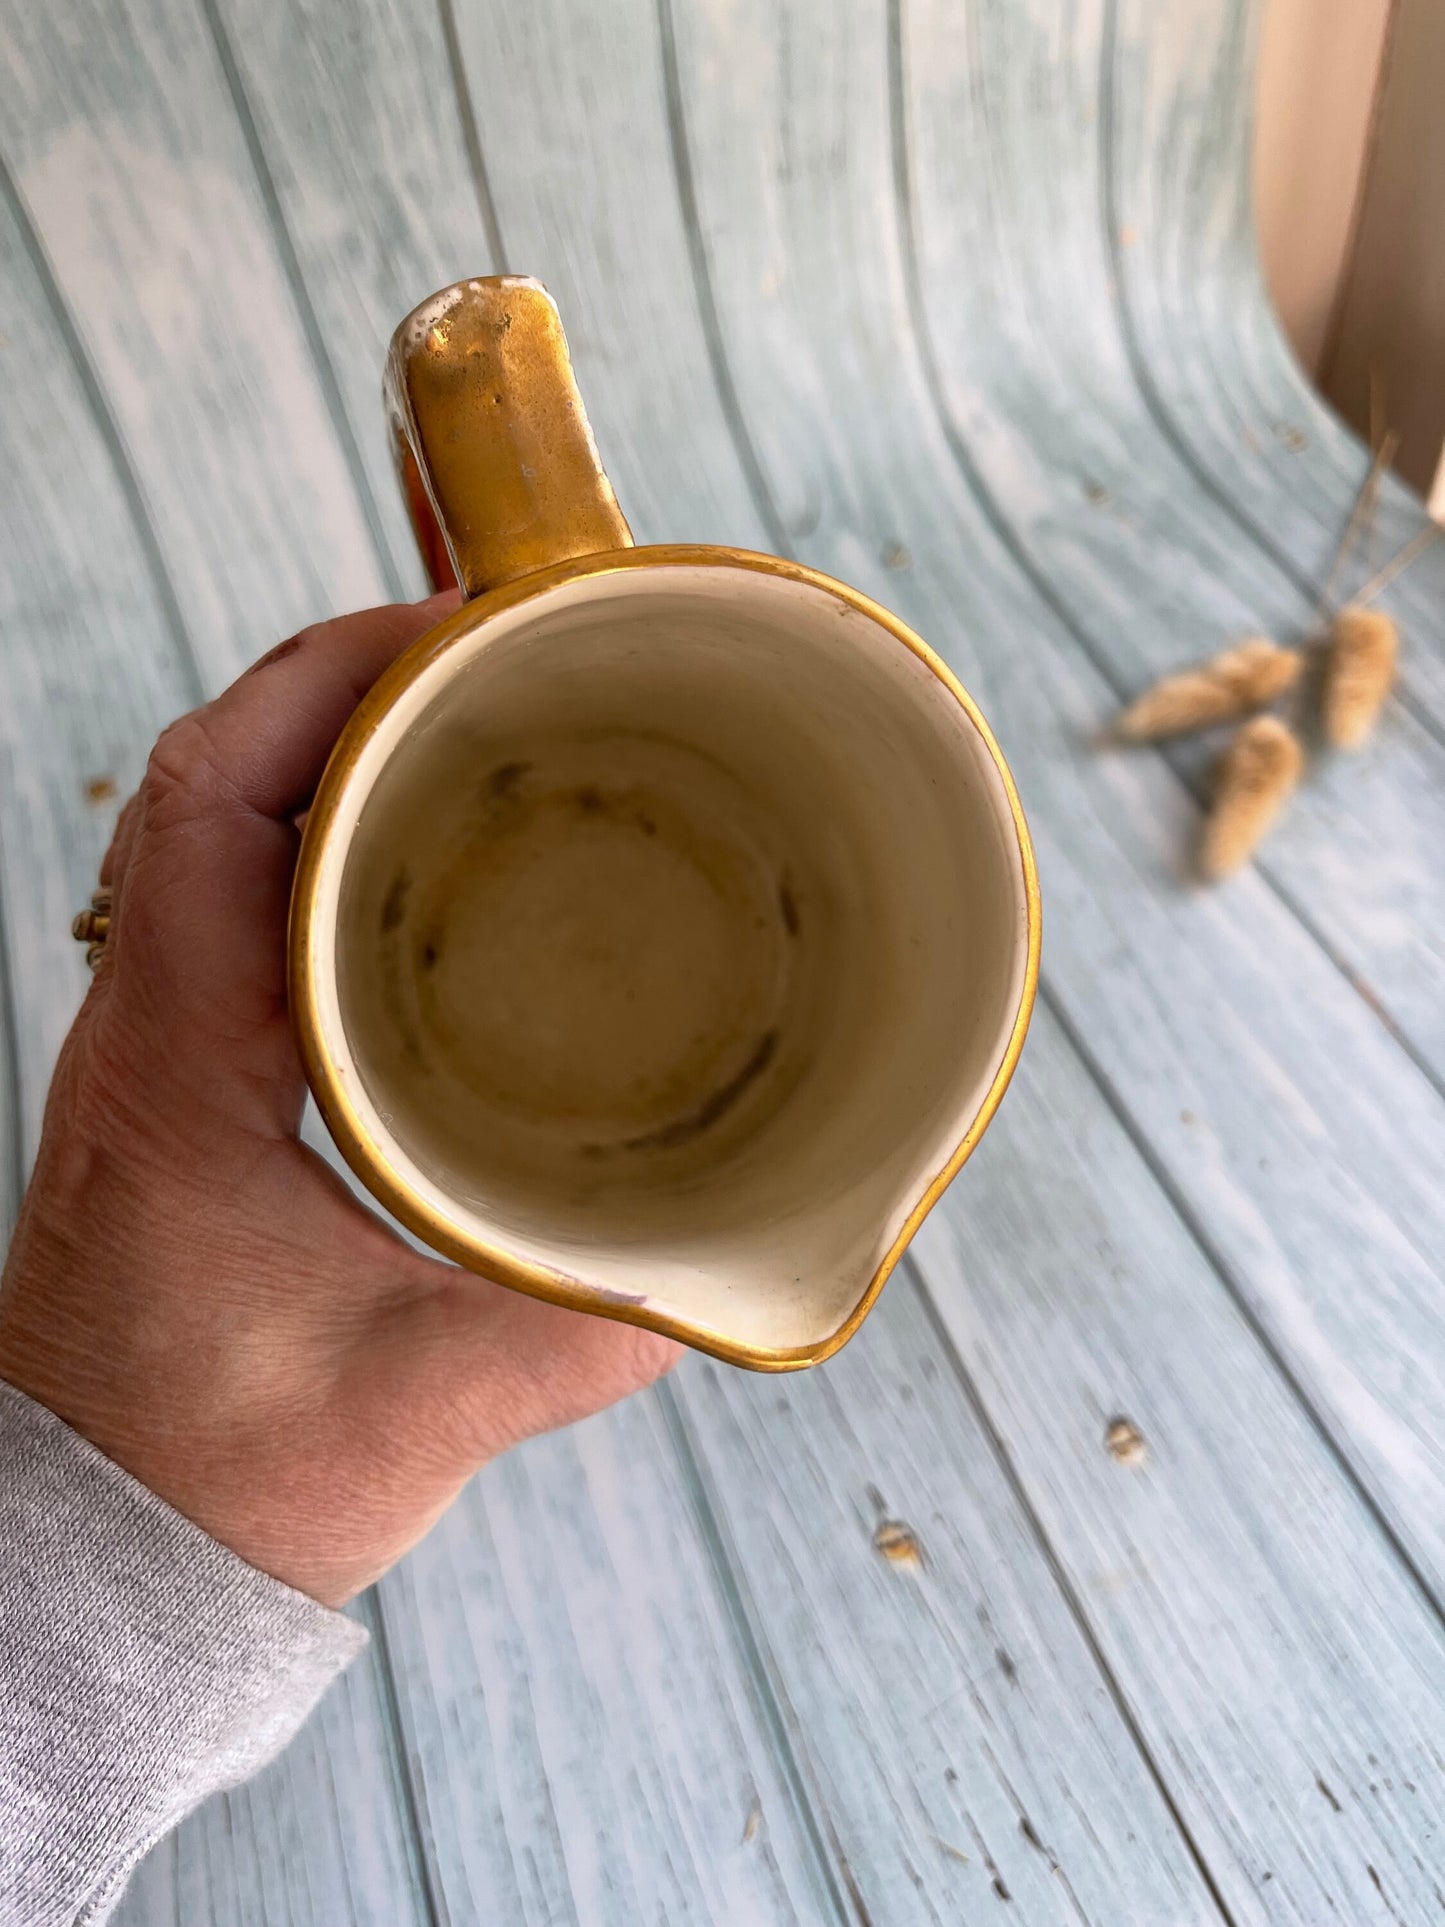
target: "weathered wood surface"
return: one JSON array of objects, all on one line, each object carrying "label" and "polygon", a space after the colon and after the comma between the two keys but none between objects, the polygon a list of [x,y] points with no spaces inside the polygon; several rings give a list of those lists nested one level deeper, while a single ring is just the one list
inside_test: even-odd
[{"label": "weathered wood surface", "polygon": [[[1248,0],[1173,0],[1166,10],[1143,0],[1109,0],[1118,11],[1115,34],[1102,46],[1100,104],[1111,161],[1108,240],[1115,253],[1125,339],[1152,410],[1206,487],[1232,512],[1243,536],[1287,575],[1309,588],[1323,573],[1363,469],[1360,445],[1306,384],[1274,321],[1254,257],[1249,192],[1252,51],[1260,10]],[[1406,689],[1440,735],[1445,731],[1445,653],[1441,647],[1440,609],[1445,598],[1445,548],[1437,548],[1383,600],[1418,635],[1406,673]],[[1422,525],[1422,506],[1410,492],[1387,478],[1372,559],[1384,561]]]},{"label": "weathered wood surface", "polygon": [[[1131,692],[1165,669],[1253,632],[1295,636],[1309,627],[1328,556],[1302,582],[1242,535],[1233,506],[1203,485],[1187,446],[1163,426],[1131,361],[1113,239],[1098,216],[1120,162],[1091,122],[1098,106],[1098,47],[1106,0],[1076,9],[985,0],[965,55],[988,111],[961,122],[956,106],[957,11],[941,0],[909,7],[899,49],[898,135],[904,144],[907,233],[915,255],[920,320],[945,416],[1021,555],[1116,692]],[[1435,854],[1445,843],[1445,752],[1409,711],[1395,706],[1377,743],[1363,757],[1324,766],[1265,853],[1259,869],[1348,972],[1367,984],[1442,1082],[1445,1078],[1445,956],[1430,936],[1445,926],[1445,883]],[[1346,521],[1366,460],[1354,447],[1327,524],[1331,545]],[[1437,644],[1439,599],[1432,621],[1413,629],[1412,663]],[[1342,585],[1368,575],[1365,543]],[[980,274],[977,264],[1008,258],[1009,275]]]},{"label": "weathered wood surface", "polygon": [[[0,514],[0,808],[10,1192],[32,1154],[47,1071],[84,979],[65,926],[86,892],[115,807],[160,722],[307,618],[418,587],[374,398],[390,326],[433,286],[494,267],[541,274],[560,299],[602,451],[638,534],[780,548],[854,580],[913,620],[961,671],[1001,733],[1036,828],[1048,908],[1045,1008],[1002,1117],[865,1331],[836,1362],[796,1381],[762,1381],[692,1360],[666,1389],[496,1466],[363,1608],[380,1636],[273,1772],[198,1816],[139,1873],[126,1922],[691,1922],[1411,1922],[1445,1915],[1445,1658],[1439,1602],[1445,1578],[1445,913],[1441,877],[1445,553],[1427,557],[1389,596],[1407,631],[1407,681],[1375,748],[1321,773],[1256,871],[1208,897],[1182,880],[1201,771],[1189,755],[1100,756],[1092,740],[1124,689],[1248,629],[1298,630],[1364,470],[1365,455],[1306,392],[1267,314],[1246,228],[1250,10],[1229,0],[973,0],[641,0],[327,8],[319,0],[0,0]],[[1375,558],[1419,526],[1419,506],[1389,489]],[[883,1518],[917,1534],[918,1564],[885,1561],[872,1539]],[[1144,1434],[1142,1463],[1112,1458],[1103,1433],[1122,1414]]]}]

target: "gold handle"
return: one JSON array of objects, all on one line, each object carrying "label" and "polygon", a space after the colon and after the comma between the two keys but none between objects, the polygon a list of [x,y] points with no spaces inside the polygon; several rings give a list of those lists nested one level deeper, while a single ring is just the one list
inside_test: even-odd
[{"label": "gold handle", "polygon": [[433,296],[401,323],[392,340],[384,386],[398,468],[424,562],[437,589],[458,583],[469,598],[561,559],[632,546],[632,537],[600,462],[575,381],[557,307],[540,283],[520,276],[468,280]]}]

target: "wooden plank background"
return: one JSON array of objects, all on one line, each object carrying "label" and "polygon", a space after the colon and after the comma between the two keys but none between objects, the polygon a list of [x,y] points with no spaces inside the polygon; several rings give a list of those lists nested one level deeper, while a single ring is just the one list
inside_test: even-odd
[{"label": "wooden plank background", "polygon": [[[1002,1115],[857,1341],[823,1369],[771,1382],[691,1359],[667,1386],[488,1469],[420,1549],[360,1604],[373,1644],[292,1750],[254,1785],[208,1807],[141,1867],[120,1918],[151,1923],[911,1923],[1417,1922],[1445,1915],[1445,1293],[1444,553],[1427,554],[1386,596],[1408,638],[1402,694],[1362,756],[1322,766],[1256,870],[1208,895],[1186,879],[1203,773],[1193,753],[1101,754],[1096,736],[1122,695],[1159,670],[1251,631],[1300,632],[1367,459],[1302,384],[1262,297],[1247,214],[1252,8],[1221,0],[632,0],[327,7],[315,0],[0,0],[0,636],[0,855],[7,1210],[32,1155],[48,1069],[84,982],[66,927],[157,727],[309,618],[420,589],[375,392],[390,327],[432,287],[494,268],[539,274],[559,298],[603,456],[639,537],[772,547],[853,580],[921,628],[980,698],[1014,765],[1039,845],[1047,919],[1043,1007]],[[1391,483],[1374,540],[1383,554],[1421,524],[1419,503]],[[890,1563],[873,1542],[884,1520],[911,1528],[917,1561]],[[1116,1460],[1104,1434],[1122,1414],[1143,1434],[1142,1459]]]}]

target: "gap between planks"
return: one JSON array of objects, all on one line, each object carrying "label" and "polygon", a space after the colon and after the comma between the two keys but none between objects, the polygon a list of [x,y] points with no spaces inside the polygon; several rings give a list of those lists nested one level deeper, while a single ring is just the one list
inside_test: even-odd
[{"label": "gap between planks", "polygon": [[403,1810],[400,1817],[412,1836],[418,1877],[419,1896],[426,1911],[427,1927],[449,1927],[450,1915],[439,1889],[427,1831],[422,1822],[421,1797],[414,1775],[401,1714],[398,1689],[384,1602],[378,1585],[372,1585],[362,1599],[362,1614],[375,1647],[382,1710],[398,1771]]},{"label": "gap between planks", "polygon": [[309,293],[248,96],[215,0],[197,0],[212,41],[294,306],[337,441],[343,453],[383,581],[393,601],[405,600],[400,565],[390,546],[315,309]]},{"label": "gap between planks", "polygon": [[1282,1352],[1225,1258],[1132,1115],[1103,1066],[1095,1058],[1064,1005],[1041,976],[1038,995],[1171,1208],[1279,1377],[1294,1397],[1408,1577],[1432,1617],[1445,1631],[1445,1604],[1402,1539],[1382,1501],[1351,1458]]},{"label": "gap between planks", "polygon": [[900,1267],[914,1292],[962,1396],[979,1425],[1003,1477],[1040,1550],[1047,1569],[1077,1628],[1123,1725],[1135,1747],[1225,1927],[1236,1927],[1235,1919],[1147,1741],[1122,1686],[1107,1657],[1081,1597],[1070,1578],[1034,1504],[1010,1452],[938,1308],[916,1259],[909,1253]]},{"label": "gap between planks", "polygon": [[758,1626],[758,1615],[748,1595],[741,1562],[733,1547],[673,1386],[664,1378],[654,1390],[708,1558],[761,1719],[792,1800],[813,1868],[838,1927],[853,1927],[835,1872],[834,1859],[842,1861],[834,1839],[831,1855],[825,1842],[826,1814],[807,1781],[789,1733],[783,1690],[769,1661],[769,1645]]},{"label": "gap between planks", "polygon": [[4,154],[0,152],[0,194],[10,210],[49,309],[60,340],[71,363],[124,498],[180,664],[182,679],[197,704],[206,700],[207,693],[189,633],[134,466],[96,370],[88,354],[40,236],[39,230]]}]

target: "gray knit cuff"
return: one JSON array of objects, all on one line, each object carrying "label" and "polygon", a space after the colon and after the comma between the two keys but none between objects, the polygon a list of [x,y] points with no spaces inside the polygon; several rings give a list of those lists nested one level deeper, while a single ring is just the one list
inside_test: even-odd
[{"label": "gray knit cuff", "polygon": [[366,1643],[365,1629],[246,1564],[130,1476],[43,1407],[0,1380],[0,1919],[37,1927],[104,1920],[140,1855],[206,1795],[248,1777],[292,1738],[332,1679]]}]

